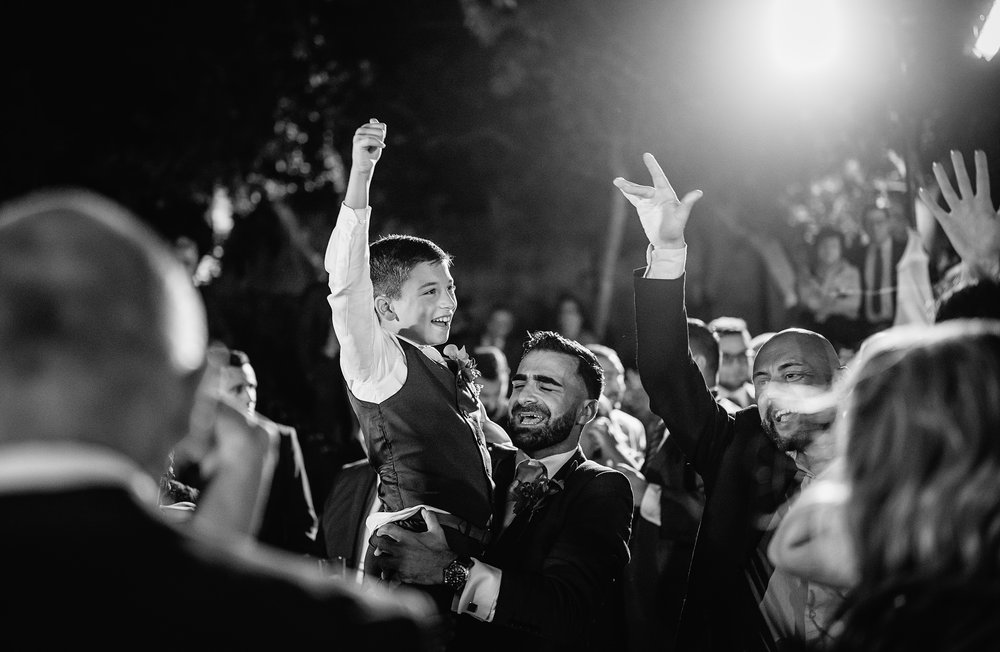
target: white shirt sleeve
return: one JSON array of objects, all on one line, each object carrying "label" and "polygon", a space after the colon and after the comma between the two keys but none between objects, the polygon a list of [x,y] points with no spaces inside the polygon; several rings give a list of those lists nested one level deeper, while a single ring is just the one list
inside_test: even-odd
[{"label": "white shirt sleeve", "polygon": [[662,526],[661,519],[661,512],[660,501],[662,492],[662,488],[659,484],[648,483],[640,504],[640,514],[642,518],[658,526]]},{"label": "white shirt sleeve", "polygon": [[325,266],[329,276],[330,295],[328,299],[332,310],[333,328],[341,346],[340,361],[346,382],[353,395],[362,400],[379,403],[396,393],[401,388],[406,376],[405,356],[394,336],[381,327],[375,311],[373,286],[370,272],[368,230],[371,208],[352,209],[342,204],[325,256]]},{"label": "white shirt sleeve", "polygon": [[495,615],[497,602],[502,578],[502,570],[474,559],[467,582],[461,593],[456,595],[452,604],[452,610],[459,614],[467,614],[479,620],[491,623]]},{"label": "white shirt sleeve", "polygon": [[651,243],[647,249],[647,268],[643,278],[658,279],[677,279],[683,275],[686,263],[686,246],[679,249],[655,249]]}]

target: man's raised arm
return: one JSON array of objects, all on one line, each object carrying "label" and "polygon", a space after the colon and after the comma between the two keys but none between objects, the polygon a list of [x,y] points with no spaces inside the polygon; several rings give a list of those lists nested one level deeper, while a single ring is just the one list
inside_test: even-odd
[{"label": "man's raised arm", "polygon": [[618,177],[613,182],[635,207],[650,245],[647,251],[647,267],[635,281],[637,332],[637,364],[653,411],[663,419],[673,439],[708,483],[713,461],[724,447],[729,416],[715,401],[689,351],[683,277],[686,252],[685,229],[692,208],[702,195],[700,190],[691,191],[680,200],[654,157],[647,153],[642,156],[652,178],[653,186],[640,185]]},{"label": "man's raised arm", "polygon": [[330,295],[328,299],[332,309],[333,326],[341,346],[341,366],[348,381],[368,379],[372,374],[381,333],[374,307],[374,296],[369,264],[369,187],[375,166],[385,145],[386,125],[373,119],[355,132],[352,149],[352,165],[346,193],[325,255],[325,266],[329,276]]}]

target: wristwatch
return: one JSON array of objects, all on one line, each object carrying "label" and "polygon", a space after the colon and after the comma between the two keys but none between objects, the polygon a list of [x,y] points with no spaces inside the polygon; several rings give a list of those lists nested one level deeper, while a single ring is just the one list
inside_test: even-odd
[{"label": "wristwatch", "polygon": [[473,562],[469,557],[464,558],[458,557],[443,568],[443,584],[457,592],[462,591],[468,579]]}]

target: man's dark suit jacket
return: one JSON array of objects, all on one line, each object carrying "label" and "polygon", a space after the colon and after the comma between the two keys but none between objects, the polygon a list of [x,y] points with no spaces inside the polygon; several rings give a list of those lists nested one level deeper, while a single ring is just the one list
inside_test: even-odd
[{"label": "man's dark suit jacket", "polygon": [[324,554],[317,542],[319,520],[312,504],[312,493],[296,428],[272,422],[279,432],[279,445],[278,456],[268,497],[257,538],[262,542],[290,552],[318,556]]},{"label": "man's dark suit jacket", "polygon": [[360,546],[365,535],[365,522],[373,501],[376,497],[377,474],[365,458],[343,466],[334,479],[324,505],[321,521],[326,553],[328,558],[344,557],[347,568],[357,568],[360,562],[359,555]]},{"label": "man's dark suit jacket", "polygon": [[[462,616],[454,650],[514,650],[518,652],[589,649],[599,633],[595,625],[614,582],[619,580],[629,557],[628,546],[632,508],[631,489],[623,474],[585,459],[580,448],[566,465],[575,464],[575,469],[565,477],[565,489],[549,497],[531,519],[522,511],[489,545],[483,561],[502,570],[502,579],[494,620],[485,624],[468,616]],[[503,522],[506,492],[512,483],[515,467],[515,449],[496,445],[491,451],[496,489],[495,522]]]},{"label": "man's dark suit jacket", "polygon": [[[843,257],[857,268],[860,274],[862,295],[862,300],[858,320],[867,326],[866,334],[886,328],[892,324],[892,317],[886,322],[871,324],[867,322],[865,297],[870,289],[866,275],[866,261],[869,249],[878,246],[870,242],[867,246],[858,245],[845,251]],[[890,260],[886,262],[890,267],[890,280],[891,292],[886,295],[893,302],[894,316],[897,306],[898,296],[897,290],[898,282],[898,271],[897,267],[906,249],[907,240],[892,238]]]},{"label": "man's dark suit jacket", "polygon": [[0,601],[4,638],[35,649],[258,649],[266,644],[285,650],[320,645],[329,650],[361,649],[364,640],[407,641],[407,648],[431,649],[426,627],[432,612],[429,602],[405,592],[397,596],[361,594],[356,588],[322,577],[300,558],[262,546],[210,540],[171,526],[121,486],[95,485],[76,489],[23,490],[0,493],[0,575],[3,585]]},{"label": "man's dark suit jacket", "polygon": [[[705,482],[706,503],[695,544],[676,649],[688,651],[713,650],[729,652],[772,649],[772,643],[746,574],[773,513],[797,487],[795,462],[776,447],[763,430],[755,404],[731,416],[715,400],[689,353],[683,277],[675,280],[643,279],[639,270],[635,283],[638,367],[654,413],[662,417],[673,439]],[[757,565],[760,580],[766,582],[772,569]]]}]

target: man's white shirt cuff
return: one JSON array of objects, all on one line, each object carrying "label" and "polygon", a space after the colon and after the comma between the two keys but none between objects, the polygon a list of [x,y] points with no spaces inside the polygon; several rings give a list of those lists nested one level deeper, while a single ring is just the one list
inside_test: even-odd
[{"label": "man's white shirt cuff", "polygon": [[451,610],[459,614],[467,614],[479,620],[486,622],[492,622],[495,614],[502,576],[502,570],[474,559],[467,582],[461,593],[454,597]]},{"label": "man's white shirt cuff", "polygon": [[646,257],[647,261],[647,267],[643,278],[658,279],[677,279],[683,275],[686,263],[687,246],[677,249],[669,249],[655,248],[651,243],[647,249]]},{"label": "man's white shirt cuff", "polygon": [[642,518],[658,526],[661,526],[661,512],[660,501],[662,492],[662,488],[659,484],[648,483],[640,504],[640,514]]}]

